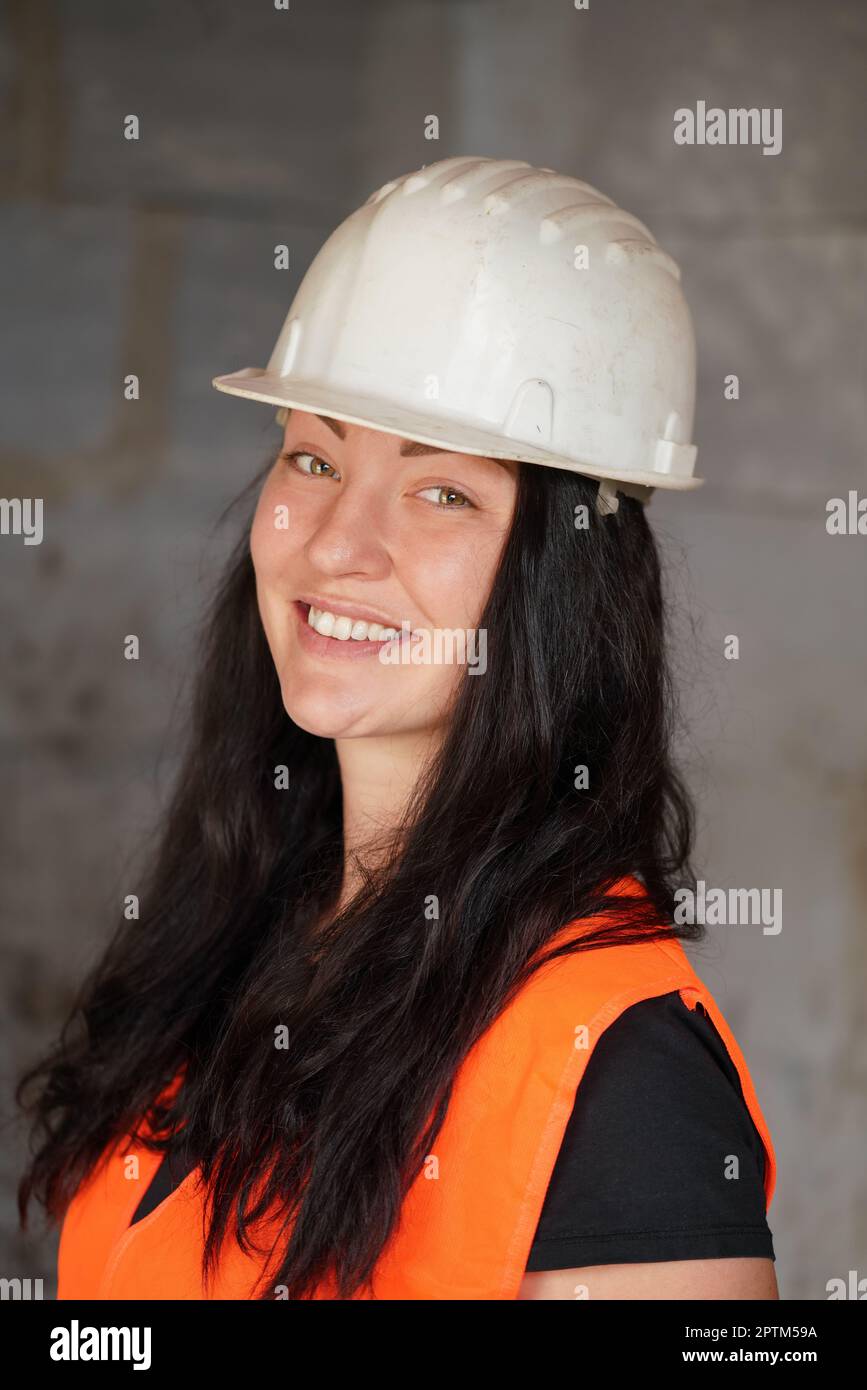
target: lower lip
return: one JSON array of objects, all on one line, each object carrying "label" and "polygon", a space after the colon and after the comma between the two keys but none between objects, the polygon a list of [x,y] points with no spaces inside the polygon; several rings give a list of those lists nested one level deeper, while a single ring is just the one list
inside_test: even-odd
[{"label": "lower lip", "polygon": [[403,639],[403,632],[389,642],[362,640],[355,640],[350,637],[344,640],[324,636],[316,631],[307,621],[308,605],[295,601],[292,605],[298,621],[300,643],[303,649],[316,656],[338,659],[357,659],[370,658],[379,654],[383,649],[400,643]]}]

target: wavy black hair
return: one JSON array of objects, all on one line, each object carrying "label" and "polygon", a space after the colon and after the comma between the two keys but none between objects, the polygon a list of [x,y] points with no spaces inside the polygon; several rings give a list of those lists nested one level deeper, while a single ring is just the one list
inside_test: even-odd
[{"label": "wavy black hair", "polygon": [[[667,653],[667,622],[657,547],[640,502],[622,494],[616,514],[596,512],[596,482],[571,472],[521,464],[513,521],[480,626],[487,631],[487,672],[459,677],[445,740],[420,782],[389,854],[364,874],[353,901],[336,913],[343,871],[341,783],[334,742],[303,731],[288,717],[258,612],[247,522],[208,613],[192,704],[188,745],[140,893],[142,920],[122,922],[82,989],[53,1049],[20,1079],[15,1099],[31,1120],[31,1155],[17,1195],[22,1228],[33,1196],[55,1222],[104,1149],[147,1116],[156,1133],[147,1146],[164,1152],[183,1134],[208,1194],[202,1277],[207,1291],[227,1235],[266,1258],[253,1298],[311,1298],[326,1278],[338,1297],[374,1296],[373,1270],[444,1119],[455,1073],[468,1051],[539,965],[563,952],[672,936],[700,939],[700,924],[674,925],[675,890],[696,883],[689,866],[695,814],[671,752],[676,705]],[[287,1223],[268,1251],[255,1244],[255,1222],[276,1202]],[[552,935],[571,921],[603,914],[579,939],[544,950]],[[625,875],[637,875],[645,894],[625,899],[609,891]],[[181,1068],[184,1080],[173,1101],[155,1102]],[[290,789],[276,789],[274,768],[290,768]],[[577,766],[589,769],[589,787],[576,789]],[[273,1045],[282,1026],[288,1047]],[[439,915],[424,911],[435,894]]]}]

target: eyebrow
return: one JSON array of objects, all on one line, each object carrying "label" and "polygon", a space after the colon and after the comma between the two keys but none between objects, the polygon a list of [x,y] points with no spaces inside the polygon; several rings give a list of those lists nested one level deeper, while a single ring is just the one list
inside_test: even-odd
[{"label": "eyebrow", "polygon": [[[430,454],[448,454],[456,451],[430,445],[416,441],[401,439],[401,445],[398,453],[402,456],[418,456]],[[337,419],[316,413],[318,418],[341,439],[346,439],[346,427]],[[494,458],[491,460],[508,470],[508,461]],[[292,407],[287,407],[287,421],[291,412]]]}]

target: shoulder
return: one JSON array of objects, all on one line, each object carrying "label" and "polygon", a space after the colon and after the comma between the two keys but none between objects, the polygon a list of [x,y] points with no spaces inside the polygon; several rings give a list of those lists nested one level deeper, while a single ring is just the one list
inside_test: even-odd
[{"label": "shoulder", "polygon": [[695,1079],[715,1082],[715,1089],[726,1095],[731,1087],[738,1095],[741,1090],[738,1072],[721,1037],[700,1001],[691,1010],[676,989],[663,994],[642,1000],[624,1010],[600,1037],[588,1066],[588,1078],[591,1071],[595,1077],[618,1075],[624,1078],[641,1076],[646,1080],[658,1081],[666,1093],[672,1092],[675,1080],[678,1090]]},{"label": "shoulder", "polygon": [[641,1001],[624,1010],[599,1038],[576,1096],[571,1129],[595,1129],[602,1118],[611,1131],[635,1132],[642,1124],[658,1132],[663,1118],[671,1120],[671,1127],[658,1137],[670,1151],[683,1139],[693,1140],[698,1132],[722,1138],[733,1131],[756,1140],[755,1151],[761,1155],[763,1148],[744,1100],[739,1075],[723,1041],[700,1002],[691,1010],[676,990]]},{"label": "shoulder", "polygon": [[624,1010],[598,1039],[581,1081],[545,1199],[528,1270],[647,1259],[683,1259],[733,1255],[774,1255],[764,1211],[764,1147],[744,1099],[738,1073],[718,1032],[700,1004],[691,1011],[676,990],[641,1001]]}]

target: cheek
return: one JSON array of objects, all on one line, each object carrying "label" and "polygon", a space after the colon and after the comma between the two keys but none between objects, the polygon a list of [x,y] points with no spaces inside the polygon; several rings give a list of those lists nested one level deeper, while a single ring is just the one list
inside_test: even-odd
[{"label": "cheek", "polygon": [[286,524],[285,516],[287,509],[278,489],[270,480],[261,493],[250,532],[250,550],[258,584],[266,586],[269,581],[279,579],[287,564],[291,542],[291,533]]},{"label": "cheek", "polygon": [[424,548],[423,554],[418,546],[407,550],[404,573],[413,575],[406,585],[437,626],[474,628],[486,605],[506,535],[497,528],[481,533],[480,529],[468,526],[455,535],[439,536],[437,545]]}]

